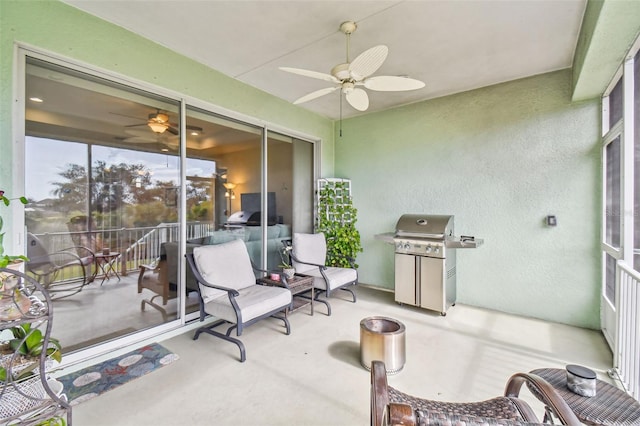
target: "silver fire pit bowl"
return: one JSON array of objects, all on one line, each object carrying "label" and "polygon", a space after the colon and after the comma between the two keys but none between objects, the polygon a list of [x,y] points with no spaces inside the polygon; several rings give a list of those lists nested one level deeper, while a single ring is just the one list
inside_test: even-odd
[{"label": "silver fire pit bowl", "polygon": [[406,357],[405,334],[405,326],[397,320],[391,318],[375,316],[363,319],[360,323],[360,353],[361,363],[363,367],[370,371],[372,360],[379,360],[384,362],[387,374],[395,374],[401,371],[405,364]]}]

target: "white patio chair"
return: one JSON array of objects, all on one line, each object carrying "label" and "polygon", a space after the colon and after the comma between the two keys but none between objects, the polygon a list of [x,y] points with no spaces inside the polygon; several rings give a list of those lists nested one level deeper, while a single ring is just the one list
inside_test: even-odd
[{"label": "white patio chair", "polygon": [[[326,260],[327,246],[324,233],[309,234],[301,233],[294,233],[292,241],[291,259],[297,274],[312,276],[314,277],[314,286],[317,290],[315,300],[325,304],[328,309],[328,315],[331,315],[331,308],[327,300],[318,299],[318,296],[324,292],[327,298],[331,296],[334,291],[339,290],[343,290],[350,293],[355,304],[356,296],[354,291],[350,287],[356,285],[358,281],[358,275],[355,267],[348,268],[327,266],[325,264]],[[349,261],[353,265],[353,259]]]},{"label": "white patio chair", "polygon": [[[283,312],[285,308],[290,307],[292,300],[291,292],[286,288],[266,286],[256,284],[256,277],[244,241],[234,240],[223,244],[195,247],[192,254],[186,254],[187,260],[198,283],[198,291],[200,302],[200,320],[203,321],[208,314],[220,318],[212,324],[199,328],[192,339],[197,340],[200,334],[204,332],[236,344],[240,348],[241,362],[246,360],[245,346],[240,340],[229,336],[235,328],[237,336],[241,335],[244,328],[262,319],[269,317],[277,318],[285,322],[286,334],[290,335],[290,324]],[[225,323],[233,324],[227,329],[226,334],[215,331],[214,328]]]}]

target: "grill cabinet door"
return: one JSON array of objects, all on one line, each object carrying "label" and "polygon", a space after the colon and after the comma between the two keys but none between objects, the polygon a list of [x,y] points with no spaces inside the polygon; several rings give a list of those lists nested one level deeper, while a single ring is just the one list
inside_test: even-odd
[{"label": "grill cabinet door", "polygon": [[417,289],[416,284],[416,265],[415,256],[395,253],[395,302],[413,305],[417,305],[417,300],[416,293]]},{"label": "grill cabinet door", "polygon": [[444,290],[444,259],[425,257],[419,257],[420,267],[419,275],[420,297],[420,306],[424,308],[444,313],[446,310]]}]

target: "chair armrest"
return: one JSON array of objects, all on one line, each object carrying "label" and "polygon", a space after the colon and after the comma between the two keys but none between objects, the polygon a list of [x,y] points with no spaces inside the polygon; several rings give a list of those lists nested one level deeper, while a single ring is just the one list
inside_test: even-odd
[{"label": "chair armrest", "polygon": [[72,246],[59,250],[59,252],[64,252],[72,250],[77,251],[83,251],[88,253],[86,254],[94,259],[95,259],[95,252],[87,247],[83,246]]},{"label": "chair armrest", "polygon": [[371,364],[371,393],[370,397],[371,401],[371,407],[370,420],[371,426],[382,426],[388,424],[389,417],[389,413],[388,409],[389,401],[388,386],[385,366],[384,362],[374,360]]},{"label": "chair armrest", "polygon": [[260,272],[266,274],[268,274],[272,272],[277,273],[279,272],[275,270],[268,270],[259,268],[253,261],[254,260],[251,260],[251,264],[254,271]]},{"label": "chair armrest", "polygon": [[44,260],[43,264],[44,263],[48,263],[58,268],[68,266],[77,262],[80,266],[83,266],[81,257],[74,252],[61,250],[47,254],[47,255],[32,257],[29,258],[29,263],[33,264],[37,264]]},{"label": "chair armrest", "polygon": [[581,422],[579,420],[564,400],[547,381],[534,374],[528,373],[515,373],[508,381],[506,386],[504,395],[508,397],[518,397],[522,385],[526,383],[539,393],[535,396],[542,398],[542,402],[554,413],[563,424],[568,425],[580,426]]},{"label": "chair armrest", "polygon": [[417,420],[414,409],[410,405],[406,404],[398,403],[390,403],[388,407],[389,415],[389,425],[416,426],[417,424]]},{"label": "chair armrest", "polygon": [[327,268],[325,265],[317,264],[303,261],[299,259],[292,253],[290,253],[291,258],[296,262],[299,263],[317,267],[321,270],[326,270]]},{"label": "chair armrest", "polygon": [[139,267],[140,271],[138,277],[138,293],[141,293],[142,289],[146,287],[143,285],[144,281],[145,273],[149,271],[154,272],[158,271],[158,266],[151,265],[145,264],[140,264]]}]

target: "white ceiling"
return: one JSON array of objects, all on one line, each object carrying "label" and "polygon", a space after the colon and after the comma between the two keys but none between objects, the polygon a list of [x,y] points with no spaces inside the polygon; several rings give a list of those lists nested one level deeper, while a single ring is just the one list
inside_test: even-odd
[{"label": "white ceiling", "polygon": [[[243,82],[291,102],[308,93],[332,85],[323,81],[279,71],[278,67],[285,66],[329,73],[332,67],[345,61],[346,52],[345,37],[339,30],[340,22],[354,20],[359,26],[351,38],[351,59],[370,47],[384,43],[389,49],[387,60],[374,75],[406,76],[424,81],[426,88],[408,92],[368,92],[370,100],[369,112],[384,110],[396,106],[465,91],[498,83],[566,68],[571,65],[587,0],[424,0],[402,1],[319,1],[293,0],[285,1],[157,0],[62,0],[73,6],[132,31]],[[339,118],[339,91],[300,105],[333,120]],[[344,102],[343,117],[362,115]]]}]

